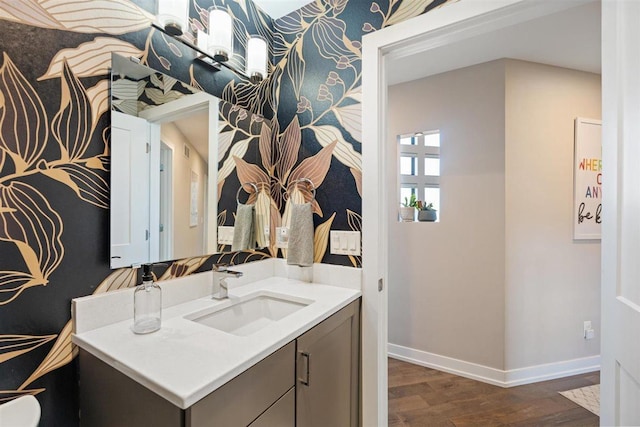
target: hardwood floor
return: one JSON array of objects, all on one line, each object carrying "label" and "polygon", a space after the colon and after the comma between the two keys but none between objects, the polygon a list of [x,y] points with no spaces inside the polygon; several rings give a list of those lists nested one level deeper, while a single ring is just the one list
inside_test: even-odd
[{"label": "hardwood floor", "polygon": [[511,388],[503,388],[389,358],[389,427],[454,426],[595,426],[599,426],[599,417],[562,396],[558,392],[600,383],[599,373],[597,372]]}]

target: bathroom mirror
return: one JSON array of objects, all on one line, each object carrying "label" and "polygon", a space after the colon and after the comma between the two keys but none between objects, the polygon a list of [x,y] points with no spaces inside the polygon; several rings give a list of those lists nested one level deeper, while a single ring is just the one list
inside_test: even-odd
[{"label": "bathroom mirror", "polygon": [[[260,136],[260,126],[267,121],[171,77],[113,53],[111,84],[111,232],[111,269],[151,262],[166,261],[215,253],[232,247],[219,244],[218,226],[233,226],[234,216],[229,210],[235,211],[236,190],[241,187],[237,177],[228,171],[235,169],[234,158],[230,154],[247,159],[256,158],[259,144],[251,141]],[[242,201],[259,198],[242,191]],[[245,138],[240,141],[236,137],[241,132]],[[236,143],[244,146],[233,150]],[[263,242],[262,235],[256,240]]]}]

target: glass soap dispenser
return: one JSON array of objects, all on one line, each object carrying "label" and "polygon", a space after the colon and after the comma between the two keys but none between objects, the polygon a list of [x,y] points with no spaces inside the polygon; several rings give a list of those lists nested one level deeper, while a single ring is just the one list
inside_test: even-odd
[{"label": "glass soap dispenser", "polygon": [[154,332],[160,329],[161,325],[162,292],[160,287],[154,280],[152,273],[153,264],[142,264],[143,271],[142,282],[134,291],[134,323],[132,327],[133,332],[137,334],[145,334]]}]

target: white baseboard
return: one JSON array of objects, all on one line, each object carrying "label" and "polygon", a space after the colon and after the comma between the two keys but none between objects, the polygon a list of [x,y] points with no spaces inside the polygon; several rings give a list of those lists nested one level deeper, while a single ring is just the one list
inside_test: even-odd
[{"label": "white baseboard", "polygon": [[450,373],[505,388],[575,375],[583,373],[598,371],[600,367],[600,356],[594,356],[510,370],[501,370],[453,358],[393,344],[388,344],[388,356],[400,360]]},{"label": "white baseboard", "polygon": [[505,371],[505,386],[509,387],[571,376],[600,370],[600,355],[568,360],[516,369],[509,370]]}]

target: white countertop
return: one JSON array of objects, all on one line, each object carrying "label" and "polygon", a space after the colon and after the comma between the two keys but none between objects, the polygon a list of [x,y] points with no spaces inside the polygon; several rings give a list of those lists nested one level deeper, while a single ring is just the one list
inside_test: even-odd
[{"label": "white countertop", "polygon": [[[163,309],[161,330],[150,334],[138,336],[131,331],[132,320],[129,319],[72,335],[72,342],[184,410],[287,343],[358,298],[362,294],[357,290],[306,282],[279,277],[271,277],[228,290],[230,300],[217,301],[208,296]],[[314,301],[312,303],[248,336],[237,336],[185,319],[186,315],[212,307],[227,307],[253,293],[271,292]]]}]

